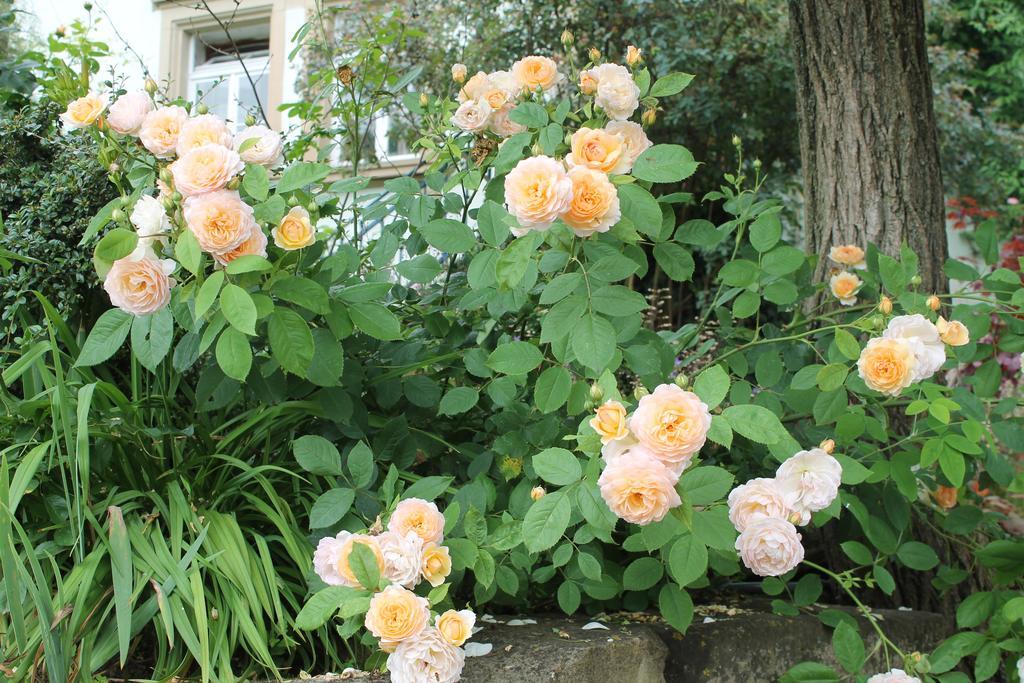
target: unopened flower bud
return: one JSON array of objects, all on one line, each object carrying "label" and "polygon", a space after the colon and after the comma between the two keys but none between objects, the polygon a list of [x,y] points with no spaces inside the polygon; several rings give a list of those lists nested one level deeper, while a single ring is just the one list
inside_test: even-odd
[{"label": "unopened flower bud", "polygon": [[239,176],[235,176],[226,185],[227,189],[232,190],[236,190],[240,187],[241,183],[241,179]]},{"label": "unopened flower bud", "polygon": [[256,117],[251,114],[247,114],[244,121],[246,126],[250,127],[256,125]]},{"label": "unopened flower bud", "polygon": [[584,402],[583,407],[585,412],[589,412],[595,409],[595,405],[589,398]]},{"label": "unopened flower bud", "polygon": [[122,221],[125,217],[124,211],[119,208],[115,208],[111,213],[111,219],[116,222]]},{"label": "unopened flower bud", "polygon": [[689,380],[687,376],[682,373],[678,373],[674,379],[674,383],[681,389],[686,389],[689,384]]},{"label": "unopened flower bud", "polygon": [[881,312],[886,315],[890,314],[893,309],[893,304],[891,299],[887,296],[883,295],[880,300],[878,307]]},{"label": "unopened flower bud", "polygon": [[741,138],[737,135],[733,135],[731,142],[734,147],[738,147],[741,146],[742,142]]},{"label": "unopened flower bud", "polygon": [[884,326],[884,320],[881,315],[872,316],[869,322],[873,329],[882,329]]},{"label": "unopened flower bud", "polygon": [[59,25],[55,30],[55,34],[59,37],[64,37],[66,33],[66,26],[63,25]]},{"label": "unopened flower bud", "polygon": [[922,278],[918,275],[914,275],[910,280],[911,284],[915,286],[919,286],[922,282]]},{"label": "unopened flower bud", "polygon": [[596,63],[601,59],[601,52],[596,48],[590,48],[588,51],[588,57],[591,62]]},{"label": "unopened flower bud", "polygon": [[914,651],[916,652],[911,653],[909,657],[912,663],[915,673],[928,674],[931,670],[931,666],[929,658],[924,654]]},{"label": "unopened flower bud", "polygon": [[199,115],[206,115],[209,111],[209,107],[204,103],[198,103],[196,110]]},{"label": "unopened flower bud", "polygon": [[647,389],[642,385],[637,385],[633,392],[634,398],[638,401],[649,393]]},{"label": "unopened flower bud", "polygon": [[420,93],[419,99],[419,103],[421,107],[426,107],[429,103],[429,98],[426,93]]},{"label": "unopened flower bud", "polygon": [[289,198],[287,203],[289,207],[297,207],[300,203],[299,198],[293,195]]},{"label": "unopened flower bud", "polygon": [[590,387],[590,398],[595,404],[599,404],[602,400],[604,395],[603,389],[601,388],[599,384],[595,383]]},{"label": "unopened flower bud", "polygon": [[656,109],[652,108],[644,110],[641,116],[641,121],[643,125],[648,126],[652,126],[656,122],[657,118],[657,114]]},{"label": "unopened flower bud", "polygon": [[159,175],[159,179],[166,184],[169,185],[173,182],[173,175],[170,170],[169,167],[165,166],[160,170]]},{"label": "unopened flower bud", "polygon": [[83,4],[83,8],[88,12],[91,11],[92,7],[92,3],[91,2],[87,2]]},{"label": "unopened flower bud", "polygon": [[148,94],[153,95],[158,91],[158,85],[154,79],[147,77],[145,81],[145,89]]},{"label": "unopened flower bud", "polygon": [[756,158],[753,162],[753,167],[756,169],[760,169],[762,165],[762,161],[758,158]]},{"label": "unopened flower bud", "polygon": [[174,191],[171,196],[172,200],[176,203],[179,203],[183,201],[183,197],[180,192]]},{"label": "unopened flower bud", "polygon": [[175,206],[175,202],[171,197],[167,197],[163,199],[163,206],[165,210],[169,213],[174,211]]},{"label": "unopened flower bud", "polygon": [[835,443],[833,439],[826,439],[819,444],[819,448],[820,448],[829,454],[833,453],[835,447]]},{"label": "unopened flower bud", "polygon": [[546,490],[541,486],[537,486],[532,488],[530,492],[530,496],[533,501],[538,501],[546,495]]},{"label": "unopened flower bud", "polygon": [[573,44],[574,40],[574,36],[572,32],[567,29],[561,33],[560,40],[562,45],[567,47]]},{"label": "unopened flower bud", "polygon": [[466,81],[468,69],[464,64],[456,63],[451,66],[451,73],[453,81],[460,84]]},{"label": "unopened flower bud", "polygon": [[630,67],[634,67],[640,64],[643,60],[642,55],[642,51],[634,45],[628,45],[626,53],[626,62]]},{"label": "unopened flower bud", "polygon": [[111,162],[109,166],[108,165],[108,170],[111,174],[115,174],[119,172],[121,168],[117,162]]},{"label": "unopened flower bud", "polygon": [[937,311],[941,308],[941,303],[939,297],[933,294],[926,299],[926,305],[933,311]]},{"label": "unopened flower bud", "polygon": [[543,149],[538,142],[532,146],[531,150],[533,156],[539,156],[543,154]]}]

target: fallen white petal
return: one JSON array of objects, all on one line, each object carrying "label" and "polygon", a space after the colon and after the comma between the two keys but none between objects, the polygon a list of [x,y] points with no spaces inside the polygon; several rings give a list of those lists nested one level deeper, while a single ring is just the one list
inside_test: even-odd
[{"label": "fallen white petal", "polygon": [[705,624],[709,623],[713,623],[717,621],[717,620],[711,617],[704,617],[703,622],[701,622]]},{"label": "fallen white petal", "polygon": [[493,650],[493,643],[482,643],[472,642],[464,645],[465,657],[478,657],[487,655]]},{"label": "fallen white petal", "polygon": [[533,619],[513,619],[506,622],[506,626],[519,626],[535,624],[538,622]]},{"label": "fallen white petal", "polygon": [[493,615],[485,614],[480,617],[480,621],[487,623],[495,624],[502,623],[495,619]]},{"label": "fallen white petal", "polygon": [[594,621],[588,623],[582,627],[582,630],[610,630],[607,626],[599,622]]}]

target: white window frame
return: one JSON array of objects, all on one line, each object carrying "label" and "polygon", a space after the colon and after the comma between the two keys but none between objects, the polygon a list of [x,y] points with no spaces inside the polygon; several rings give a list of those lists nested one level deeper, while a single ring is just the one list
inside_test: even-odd
[{"label": "white window frame", "polygon": [[[269,97],[270,61],[269,49],[250,56],[242,55],[242,60],[232,59],[219,62],[196,65],[196,46],[201,44],[200,35],[192,35],[193,47],[191,51],[188,85],[189,99],[194,101],[199,95],[197,88],[198,82],[209,81],[220,82],[216,84],[216,88],[228,88],[226,119],[237,128],[242,127],[245,113],[240,111],[238,95],[240,85],[246,78],[246,69],[255,82],[261,77],[267,82],[267,93]],[[262,105],[266,108],[268,96],[261,100]]]}]

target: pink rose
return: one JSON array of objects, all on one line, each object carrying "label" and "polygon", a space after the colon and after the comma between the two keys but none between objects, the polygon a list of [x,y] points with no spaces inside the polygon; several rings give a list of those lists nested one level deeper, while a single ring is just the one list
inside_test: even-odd
[{"label": "pink rose", "polygon": [[766,517],[751,522],[737,538],[735,546],[745,566],[759,576],[778,576],[786,573],[795,567],[803,560],[804,552],[800,535],[793,524],[786,520]]},{"label": "pink rose", "polygon": [[108,111],[107,122],[114,131],[126,135],[137,135],[145,118],[154,108],[152,100],[145,91],[138,90],[124,94],[111,104]]},{"label": "pink rose", "polygon": [[417,498],[408,498],[399,503],[389,519],[387,526],[388,530],[404,535],[409,532],[413,532],[426,543],[441,543],[445,525],[445,519],[438,509],[435,503]]},{"label": "pink rose", "polygon": [[208,144],[193,148],[186,152],[170,165],[175,189],[186,197],[212,192],[224,188],[231,179],[245,167],[235,151],[217,144]]},{"label": "pink rose", "polygon": [[187,111],[179,106],[169,106],[155,109],[146,115],[138,132],[139,138],[144,147],[158,158],[169,158],[174,156],[180,132],[188,117]]},{"label": "pink rose", "polygon": [[144,249],[142,255],[138,252],[114,262],[104,279],[104,288],[107,292],[113,305],[128,313],[135,315],[143,315],[153,313],[165,307],[169,301],[171,288],[175,282],[169,276],[173,272],[175,265],[171,259],[158,259],[151,253]]},{"label": "pink rose", "polygon": [[179,157],[194,149],[207,145],[217,145],[228,148],[233,146],[233,136],[225,121],[221,118],[213,114],[203,114],[188,120],[182,125],[177,142],[176,150]]},{"label": "pink rose", "polygon": [[805,524],[809,521],[810,515],[797,513],[790,507],[784,494],[775,479],[757,478],[733,489],[728,496],[729,518],[734,527],[740,532],[744,531],[750,524],[760,519],[769,518],[782,519]]},{"label": "pink rose", "polygon": [[824,509],[837,497],[842,475],[842,467],[838,460],[819,447],[810,450],[798,452],[780,465],[776,474],[776,486],[786,498],[791,507],[801,513],[806,514]]}]

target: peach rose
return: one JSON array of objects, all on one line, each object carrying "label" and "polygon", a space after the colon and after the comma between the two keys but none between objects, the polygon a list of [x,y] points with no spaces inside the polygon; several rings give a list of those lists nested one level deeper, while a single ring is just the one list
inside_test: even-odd
[{"label": "peach rose", "polygon": [[554,221],[569,208],[573,198],[573,184],[560,162],[548,156],[536,156],[521,160],[504,180],[505,199],[510,212],[516,217],[519,225],[511,229],[516,236],[521,236],[532,230],[546,231]]},{"label": "peach rose", "polygon": [[181,127],[176,147],[176,152],[179,157],[194,149],[207,145],[219,145],[230,149],[233,144],[233,137],[225,121],[217,115],[211,114],[203,114],[187,120]]},{"label": "peach rose", "polygon": [[468,609],[459,611],[449,610],[437,616],[435,620],[435,627],[442,637],[454,646],[460,647],[471,637],[476,618],[474,612]]},{"label": "peach rose", "polygon": [[914,381],[914,375],[917,362],[912,346],[906,339],[880,337],[869,340],[857,361],[858,373],[868,387],[877,391],[893,396],[897,395]]},{"label": "peach rose", "polygon": [[641,48],[640,49],[633,45],[628,45],[626,53],[626,62],[628,66],[635,67],[643,61]]},{"label": "peach rose", "polygon": [[[383,555],[376,537],[363,534],[353,534],[346,532],[340,532],[337,536],[341,541],[337,554],[336,571],[343,581],[343,585],[371,590],[377,588],[362,586],[352,570],[349,561],[353,547],[357,543],[364,545],[372,551],[375,557],[379,574],[383,576],[385,568]],[[342,534],[347,534],[343,539]]]},{"label": "peach rose", "polygon": [[960,346],[965,345],[970,342],[968,329],[960,321],[946,321],[943,317],[939,316],[935,324],[942,341],[951,346]]},{"label": "peach rose", "polygon": [[458,96],[459,103],[463,103],[467,101],[481,98],[489,87],[488,78],[488,74],[482,71],[479,71],[468,80],[460,90]]},{"label": "peach rose", "polygon": [[914,352],[916,359],[913,382],[919,381],[930,377],[941,368],[946,359],[946,351],[937,326],[920,314],[893,317],[882,334],[882,338],[899,338],[907,340]]},{"label": "peach rose", "polygon": [[786,573],[795,567],[803,560],[804,552],[800,535],[793,524],[786,520],[766,517],[751,522],[737,538],[735,546],[745,566],[759,576],[778,576]]},{"label": "peach rose", "polygon": [[414,532],[426,543],[441,543],[443,536],[445,520],[435,503],[418,498],[408,498],[398,503],[388,522],[387,529],[404,534],[410,531]]},{"label": "peach rose", "polygon": [[115,132],[126,135],[137,135],[145,118],[154,108],[153,102],[147,93],[141,90],[136,90],[124,94],[111,104],[108,111],[107,122]]},{"label": "peach rose", "polygon": [[684,390],[673,384],[661,384],[653,392],[641,398],[629,422],[630,429],[640,442],[668,463],[681,463],[700,450],[706,440],[706,436],[711,424],[711,415],[707,407],[696,394]]},{"label": "peach rose", "polygon": [[529,56],[515,62],[512,67],[511,72],[521,89],[526,92],[532,92],[538,90],[547,91],[555,87],[562,81],[563,77],[559,71],[556,64],[552,59],[542,56]]},{"label": "peach rose", "polygon": [[866,683],[922,683],[918,677],[911,676],[901,669],[895,668],[887,672],[873,675],[867,679]]},{"label": "peach rose", "polygon": [[640,90],[629,71],[625,67],[615,64],[602,64],[590,70],[597,83],[595,102],[611,120],[627,120],[639,106]]},{"label": "peach rose", "polygon": [[225,266],[236,259],[244,255],[255,255],[266,257],[267,255],[266,249],[268,242],[267,236],[263,232],[259,225],[254,221],[251,226],[250,231],[250,236],[238,246],[230,251],[219,253],[212,253],[213,258],[221,265]]},{"label": "peach rose", "polygon": [[598,85],[598,80],[594,71],[592,69],[581,71],[579,77],[579,88],[582,94],[587,95],[592,95],[596,93]]},{"label": "peach rose", "polygon": [[606,173],[623,173],[620,169],[626,165],[627,161],[625,157],[625,142],[622,136],[603,129],[587,128],[581,128],[572,135],[570,143],[571,151],[565,158],[566,164],[571,168],[577,166],[583,166]]},{"label": "peach rose", "polygon": [[398,643],[417,636],[427,627],[430,615],[430,606],[428,600],[399,585],[393,584],[374,594],[370,601],[369,608],[365,616],[365,627],[380,640],[381,649],[390,653]]},{"label": "peach rose", "polygon": [[169,166],[173,177],[175,189],[186,197],[212,192],[224,188],[228,182],[245,167],[238,154],[233,150],[218,144],[208,144],[191,148]]},{"label": "peach rose", "polygon": [[169,158],[174,156],[181,128],[188,119],[188,112],[180,106],[169,106],[155,109],[146,115],[140,127],[138,135],[144,147],[158,158]]},{"label": "peach rose", "polygon": [[465,654],[462,649],[451,644],[434,628],[428,627],[417,637],[401,641],[386,660],[392,683],[455,683],[460,680],[465,661]]},{"label": "peach rose", "polygon": [[234,149],[238,152],[241,159],[247,163],[271,167],[280,164],[282,160],[282,138],[278,133],[262,125],[256,125],[245,128],[234,136]]},{"label": "peach rose", "polygon": [[781,464],[776,473],[776,484],[785,497],[790,507],[797,511],[808,515],[828,507],[837,496],[842,476],[842,468],[839,461],[819,447],[796,453]]},{"label": "peach rose", "polygon": [[849,306],[855,304],[857,300],[856,295],[863,283],[859,277],[852,273],[844,271],[831,276],[829,283],[831,292],[839,301],[842,306]]},{"label": "peach rose", "polygon": [[653,145],[646,135],[641,125],[631,121],[611,121],[604,127],[607,132],[621,136],[624,141],[622,160],[616,170],[617,173],[627,173],[632,169],[633,165],[642,152]]},{"label": "peach rose", "polygon": [[122,310],[133,315],[143,315],[153,313],[165,307],[169,302],[171,288],[175,281],[169,277],[176,267],[174,261],[169,259],[158,259],[145,248],[114,262],[104,278],[104,287],[113,305]]},{"label": "peach rose", "polygon": [[465,81],[467,74],[467,68],[464,64],[456,63],[451,66],[451,75],[454,82],[461,83]]},{"label": "peach rose", "polygon": [[201,248],[209,253],[220,254],[231,252],[253,237],[253,229],[259,230],[253,215],[253,209],[244,202],[235,190],[218,190],[213,192],[187,198],[184,203],[183,213],[187,226],[195,236]]},{"label": "peach rose", "polygon": [[509,119],[509,115],[514,108],[514,104],[510,103],[504,106],[500,109],[492,112],[489,119],[488,128],[492,133],[501,137],[507,137],[527,130],[526,126]]},{"label": "peach rose", "polygon": [[596,409],[595,416],[590,420],[589,424],[601,437],[602,444],[624,437],[629,434],[625,408],[619,401],[609,400]]},{"label": "peach rose", "polygon": [[862,269],[866,268],[865,253],[863,249],[854,245],[839,245],[831,248],[829,254],[829,259],[835,263],[844,266],[858,269]]},{"label": "peach rose", "polygon": [[60,115],[61,120],[67,128],[78,129],[84,128],[94,124],[103,112],[107,105],[106,96],[90,94],[74,100],[68,104],[65,112]]},{"label": "peach rose", "polygon": [[663,520],[671,508],[682,504],[675,487],[679,477],[659,461],[642,449],[631,449],[607,463],[598,481],[598,485],[603,499],[614,514],[627,522],[644,525]]},{"label": "peach rose", "polygon": [[447,547],[438,545],[437,543],[430,542],[423,545],[423,550],[421,572],[422,576],[434,587],[440,586],[451,572],[452,566],[450,555]]},{"label": "peach rose", "polygon": [[620,203],[615,187],[604,173],[582,166],[571,168],[568,175],[572,183],[572,197],[568,209],[560,217],[579,237],[588,237],[596,233],[606,232],[621,219]]},{"label": "peach rose", "polygon": [[277,226],[271,231],[275,245],[287,251],[297,250],[312,245],[315,241],[316,235],[308,211],[303,207],[297,206],[290,209]]},{"label": "peach rose", "polygon": [[546,495],[546,489],[542,486],[536,486],[531,489],[530,494],[530,499],[536,502]]},{"label": "peach rose", "polygon": [[803,515],[794,511],[790,506],[775,479],[763,478],[755,478],[733,489],[728,496],[729,518],[736,531],[742,532],[754,521],[765,518],[785,519],[794,523],[806,524],[810,518],[810,514]]},{"label": "peach rose", "polygon": [[451,118],[452,124],[464,131],[477,133],[484,130],[488,125],[493,110],[487,100],[482,98],[466,100],[459,106]]},{"label": "peach rose", "polygon": [[376,537],[384,558],[385,568],[383,574],[385,578],[393,583],[412,589],[419,583],[423,561],[423,541],[415,533],[410,531],[403,535],[392,531],[385,531]]}]

